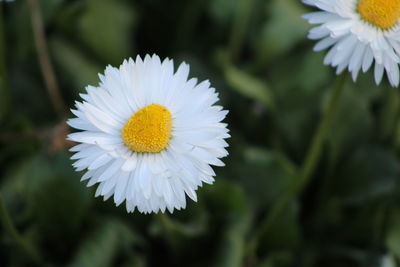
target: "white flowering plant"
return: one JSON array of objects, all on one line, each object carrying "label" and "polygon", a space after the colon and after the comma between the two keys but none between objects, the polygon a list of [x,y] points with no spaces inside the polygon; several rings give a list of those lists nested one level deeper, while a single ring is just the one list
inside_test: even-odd
[{"label": "white flowering plant", "polygon": [[0,1],[0,266],[167,266],[332,267],[397,266],[400,262],[400,99],[399,91],[400,29],[400,2],[396,0],[242,0],[143,1],[113,0],[42,0]]}]

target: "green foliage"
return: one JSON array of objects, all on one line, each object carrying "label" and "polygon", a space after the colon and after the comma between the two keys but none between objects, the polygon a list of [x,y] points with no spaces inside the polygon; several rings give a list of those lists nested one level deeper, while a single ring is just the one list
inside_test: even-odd
[{"label": "green foliage", "polygon": [[[76,93],[83,92],[85,86],[89,85],[96,85],[98,82],[98,78],[97,74],[101,72],[99,65],[92,61],[79,50],[65,40],[61,38],[54,38],[50,43],[52,51],[57,51],[54,58],[55,62],[59,67],[68,77],[68,81],[66,81],[73,89]],[[61,78],[64,80],[64,77]]]},{"label": "green foliage", "polygon": [[227,183],[226,181],[222,181],[209,192],[213,201],[218,202],[217,206],[219,210],[225,210],[225,215],[223,219],[224,223],[224,228],[221,233],[221,238],[219,242],[218,253],[216,260],[215,266],[242,266],[243,261],[246,250],[245,242],[247,233],[248,233],[253,214],[253,209],[251,209],[242,189],[236,185]]},{"label": "green foliage", "polygon": [[81,245],[79,247],[77,254],[74,258],[69,266],[73,267],[88,266],[97,266],[102,267],[111,266],[113,261],[117,255],[119,255],[133,244],[135,240],[135,236],[134,232],[121,222],[104,217],[97,218],[99,222],[95,229],[92,229],[88,235],[87,239],[83,240]]},{"label": "green foliage", "polygon": [[26,174],[27,192],[27,208],[30,215],[34,217],[37,224],[49,234],[53,233],[58,234],[62,228],[65,235],[70,231],[74,231],[81,225],[85,215],[88,211],[92,198],[89,191],[84,188],[79,182],[79,175],[73,169],[68,159],[68,155],[61,154],[47,158],[44,156],[38,155],[30,162],[30,166],[27,170]]},{"label": "green foliage", "polygon": [[[173,58],[176,65],[184,60],[192,66],[190,76],[209,80],[220,94],[222,105],[230,111],[227,119],[232,136],[225,168],[217,168],[216,184],[200,187],[198,203],[188,200],[188,208],[171,214],[143,215],[139,213],[127,214],[124,207],[115,207],[112,202],[94,198],[94,190],[79,182],[82,173],[74,172],[63,139],[54,138],[54,127],[60,123],[52,107],[39,66],[27,1],[18,0],[7,3],[0,1],[0,193],[18,231],[40,254],[44,266],[196,266],[319,267],[400,266],[400,160],[400,101],[398,89],[389,87],[387,81],[377,88],[370,73],[361,74],[356,84],[348,80],[311,183],[301,195],[294,198],[265,232],[266,218],[274,204],[293,188],[299,178],[298,174],[336,78],[333,69],[322,65],[325,52],[315,53],[306,37],[309,26],[300,16],[309,10],[297,0],[203,0],[190,1],[134,0],[39,0],[50,56],[63,98],[70,108],[86,85],[96,85],[106,65],[119,66],[124,58],[154,53]],[[20,250],[4,228],[0,228],[0,266],[32,266],[30,258]]]},{"label": "green foliage", "polygon": [[83,43],[93,52],[95,57],[100,59],[104,62],[115,65],[116,64],[120,64],[123,59],[131,55],[132,45],[130,34],[133,30],[132,26],[135,18],[135,9],[126,4],[125,2],[108,0],[90,0],[86,2],[84,14],[80,17],[78,27],[78,34]]},{"label": "green foliage", "polygon": [[261,103],[267,108],[274,109],[275,105],[272,93],[268,86],[264,82],[260,81],[253,77],[239,70],[232,66],[226,66],[225,69],[225,77],[228,83],[232,88],[236,90],[241,94]]},{"label": "green foliage", "polygon": [[376,147],[370,147],[361,147],[355,151],[351,158],[346,161],[343,165],[335,180],[333,188],[340,196],[344,201],[357,202],[362,202],[374,197],[390,194],[396,186],[400,172],[400,165],[396,157],[389,151]]},{"label": "green foliage", "polygon": [[[5,59],[4,61],[5,56],[6,46],[5,42],[0,42],[0,95],[2,96],[0,100],[0,121],[1,123],[3,117],[4,117],[8,107],[9,103],[9,96],[6,81],[6,72]],[[4,27],[3,10],[2,6],[0,6],[0,40],[4,40]]]},{"label": "green foliage", "polygon": [[[257,48],[258,56],[264,60],[267,60],[273,57],[280,56],[287,52],[306,36],[308,27],[306,21],[302,20],[301,17],[306,11],[305,7],[300,3],[289,0],[272,0],[264,7],[267,12],[267,15],[271,18],[263,25],[258,42],[254,42]],[[285,15],[285,19],[281,18]]]}]

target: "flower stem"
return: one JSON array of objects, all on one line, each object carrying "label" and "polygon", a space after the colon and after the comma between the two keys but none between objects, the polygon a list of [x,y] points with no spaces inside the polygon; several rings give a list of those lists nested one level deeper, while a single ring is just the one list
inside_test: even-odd
[{"label": "flower stem", "polygon": [[312,142],[307,154],[306,160],[304,162],[300,171],[300,177],[298,181],[295,186],[294,190],[293,195],[296,196],[301,193],[310,181],[315,170],[315,168],[320,158],[326,138],[337,110],[341,95],[346,84],[347,78],[347,72],[339,76],[337,84],[334,88],[324,115],[320,122],[316,132],[312,140]]},{"label": "flower stem", "polygon": [[22,251],[24,251],[30,258],[34,263],[40,266],[42,266],[40,263],[40,258],[37,252],[34,247],[23,238],[19,233],[12,222],[7,210],[3,199],[1,193],[0,196],[0,223],[2,224],[3,228],[12,238]]},{"label": "flower stem", "polygon": [[251,257],[254,257],[260,238],[269,231],[276,221],[282,214],[288,206],[297,196],[301,194],[304,189],[310,182],[316,166],[320,158],[327,135],[337,110],[341,95],[346,84],[347,76],[347,72],[339,77],[336,85],[333,89],[327,108],[313,138],[305,160],[298,172],[298,179],[296,183],[294,183],[290,190],[286,191],[282,195],[274,204],[265,218],[261,223],[261,227],[257,229],[252,239],[249,243],[249,253]]},{"label": "flower stem", "polygon": [[53,66],[51,62],[48,50],[43,22],[39,4],[38,0],[28,0],[31,16],[33,31],[39,63],[49,96],[53,107],[60,119],[64,119],[65,115],[67,112],[66,106],[63,100]]}]

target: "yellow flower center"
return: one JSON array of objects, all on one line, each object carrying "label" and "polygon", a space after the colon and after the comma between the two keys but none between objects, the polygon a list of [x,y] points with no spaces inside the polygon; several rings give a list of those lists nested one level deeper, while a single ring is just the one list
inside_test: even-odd
[{"label": "yellow flower center", "polygon": [[122,130],[121,133],[124,143],[132,150],[138,152],[158,153],[164,149],[167,145],[171,136],[172,116],[167,108],[158,104],[151,104],[137,111],[128,121]]},{"label": "yellow flower center", "polygon": [[362,19],[371,24],[383,30],[387,30],[391,28],[396,25],[400,17],[400,0],[359,0],[357,8],[360,15]]}]

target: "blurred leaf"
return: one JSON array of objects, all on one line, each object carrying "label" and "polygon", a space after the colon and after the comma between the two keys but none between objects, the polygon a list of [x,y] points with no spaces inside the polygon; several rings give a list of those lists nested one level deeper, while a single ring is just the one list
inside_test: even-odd
[{"label": "blurred leaf", "polygon": [[341,168],[334,178],[334,189],[335,194],[352,203],[365,201],[369,199],[391,193],[395,187],[400,175],[400,166],[399,162],[393,153],[380,147],[366,146],[358,149],[355,153],[350,155],[348,159]]},{"label": "blurred leaf", "polygon": [[400,259],[400,211],[397,207],[396,209],[392,209],[390,213],[388,214],[389,216],[389,220],[388,231],[386,235],[386,245],[391,253],[396,256],[399,261]]},{"label": "blurred leaf", "polygon": [[44,23],[47,24],[53,16],[57,16],[58,7],[59,9],[64,1],[65,0],[40,0],[39,3],[43,20]]},{"label": "blurred leaf", "polygon": [[86,215],[92,199],[91,192],[84,187],[79,181],[79,176],[73,169],[70,161],[67,155],[62,153],[56,155],[49,159],[43,155],[38,155],[32,160],[30,168],[27,174],[28,188],[28,209],[34,217],[36,222],[45,229],[48,235],[61,233],[65,235],[77,229]]},{"label": "blurred leaf", "polygon": [[132,46],[132,30],[136,15],[133,9],[123,1],[103,0],[87,0],[87,4],[86,9],[80,20],[80,27],[78,33],[83,42],[88,45],[97,57],[112,65],[121,64],[123,59],[131,56]]},{"label": "blurred leaf", "polygon": [[224,69],[225,77],[229,85],[235,90],[241,94],[263,104],[267,108],[274,110],[275,108],[274,96],[270,89],[266,84],[266,83],[246,73],[239,70],[232,65],[226,65]]},{"label": "blurred leaf", "polygon": [[170,239],[170,241],[174,243],[180,239],[184,237],[195,237],[200,235],[206,232],[207,222],[208,224],[208,218],[205,210],[200,207],[195,209],[189,209],[191,215],[188,219],[184,221],[178,220],[179,215],[172,217],[167,214],[161,214],[157,215],[158,218],[155,222],[156,224],[152,226],[151,230],[153,234],[157,234],[163,232],[166,237]]},{"label": "blurred leaf", "polygon": [[237,9],[241,6],[241,2],[243,2],[243,0],[213,0],[215,1],[211,1],[209,10],[211,14],[218,22],[217,24],[223,24],[228,22],[233,18],[236,13]]},{"label": "blurred leaf", "polygon": [[395,138],[394,139],[396,151],[399,152],[400,150],[400,120],[398,120],[395,127],[394,134]]},{"label": "blurred leaf", "polygon": [[193,242],[193,240],[197,240],[205,235],[207,235],[209,227],[210,219],[207,211],[201,203],[191,203],[191,200],[187,199],[189,202],[185,211],[183,212],[174,212],[174,214],[158,214],[154,216],[156,218],[150,226],[149,230],[152,236],[163,238],[168,245],[170,252],[173,256],[178,257],[184,251],[188,250],[187,242]]},{"label": "blurred leaf", "polygon": [[183,10],[180,15],[180,18],[178,19],[177,28],[175,32],[175,47],[179,50],[183,50],[178,48],[187,47],[188,43],[187,42],[193,39],[193,34],[195,34],[195,28],[198,24],[199,20],[204,13],[209,1],[199,0],[193,0],[189,2],[185,2]]},{"label": "blurred leaf", "polygon": [[[321,90],[327,91],[331,88],[330,82],[332,71],[330,67],[322,65],[324,54],[315,52],[307,49],[302,53],[298,53],[290,54],[287,60],[274,62],[269,76],[270,81],[274,86],[272,88],[277,95],[282,97],[283,101],[297,91],[297,94],[301,94],[305,96],[312,95],[315,99],[315,93],[317,93]],[[265,66],[261,66],[259,71],[264,71]]]},{"label": "blurred leaf", "polygon": [[[269,229],[260,239],[260,254],[268,253],[274,250],[291,249],[296,248],[300,244],[301,240],[301,231],[298,217],[299,215],[299,209],[297,201],[292,201],[287,207],[285,211],[275,220],[273,224]],[[260,226],[262,229],[263,227],[261,224]]]},{"label": "blurred leaf", "polygon": [[0,189],[7,207],[9,207],[9,212],[17,216],[21,216],[21,206],[25,206],[27,191],[28,191],[27,178],[31,165],[31,161],[27,160],[18,163],[14,163],[10,169],[11,170],[4,175],[5,179],[1,181],[1,187]]},{"label": "blurred leaf", "polygon": [[294,266],[294,262],[296,262],[296,266],[299,266],[297,261],[294,260],[293,257],[289,251],[280,251],[272,253],[271,253],[266,259],[260,262],[257,266],[258,267],[285,267]]},{"label": "blurred leaf", "polygon": [[244,152],[246,162],[251,163],[263,165],[270,165],[274,167],[279,165],[289,176],[296,175],[296,166],[283,155],[276,151],[271,151],[256,147],[248,147]]},{"label": "blurred leaf", "polygon": [[69,266],[74,267],[92,266],[101,267],[115,266],[113,262],[118,254],[119,255],[131,246],[137,237],[130,227],[117,220],[103,217],[104,218],[98,218],[98,224],[89,233],[87,237],[80,246],[72,262]]},{"label": "blurred leaf", "polygon": [[267,150],[260,148],[247,146],[249,147],[242,148],[240,158],[233,168],[233,175],[237,176],[242,185],[247,192],[251,192],[249,199],[256,208],[264,208],[275,201],[284,192],[288,190],[295,178],[296,167],[283,155],[275,151]]},{"label": "blurred leaf", "polygon": [[[275,120],[278,126],[279,134],[286,149],[292,158],[298,161],[302,161],[309,145],[310,139],[313,135],[319,118],[321,107],[320,100],[322,93],[327,89],[320,86],[326,86],[327,80],[321,80],[304,78],[308,75],[320,75],[323,77],[326,70],[313,71],[314,68],[321,68],[315,60],[309,59],[313,64],[306,68],[308,59],[306,55],[281,64],[277,63],[271,73],[270,81],[273,89],[279,113]],[[298,71],[292,68],[296,61],[300,64],[304,64],[305,67]],[[292,75],[288,78],[287,72],[300,73]],[[308,83],[303,81],[307,79]]]},{"label": "blurred leaf", "polygon": [[343,267],[362,267],[366,266],[371,267],[380,266],[381,254],[379,253],[374,253],[371,251],[367,252],[366,250],[358,249],[351,246],[343,246],[331,245],[328,250],[323,250],[319,256],[319,260],[315,264],[315,266],[325,266],[334,267],[338,266]]},{"label": "blurred leaf", "polygon": [[224,223],[224,228],[219,245],[218,255],[216,261],[215,266],[222,267],[226,266],[227,267],[243,266],[245,247],[246,249],[245,238],[247,233],[251,225],[253,214],[253,210],[250,208],[245,195],[241,187],[235,184],[220,179],[207,194],[211,194],[213,201],[218,201],[218,206],[220,206],[220,210],[224,210],[226,215],[223,219]]},{"label": "blurred leaf", "polygon": [[238,267],[243,266],[243,264],[246,248],[246,243],[245,237],[250,227],[251,220],[250,211],[249,209],[247,212],[240,217],[234,222],[228,224],[222,236],[222,239],[220,245],[219,255],[217,260],[215,266],[222,267]]},{"label": "blurred leaf", "polygon": [[59,65],[61,70],[65,73],[66,77],[62,76],[60,78],[61,81],[66,81],[66,83],[73,87],[73,91],[78,92],[82,92],[87,85],[97,85],[99,81],[97,76],[102,70],[99,65],[92,61],[88,58],[80,51],[75,47],[62,38],[52,38],[50,45],[51,49],[55,57],[55,62]]},{"label": "blurred leaf", "polygon": [[[7,21],[7,25],[12,25],[9,37],[13,39],[12,46],[9,50],[13,57],[13,61],[21,61],[26,62],[29,57],[33,62],[37,62],[36,54],[32,55],[35,51],[35,45],[33,37],[30,14],[27,1],[14,1],[10,7],[11,15]],[[7,27],[4,32],[7,33]]]},{"label": "blurred leaf", "polygon": [[146,264],[146,260],[144,256],[137,254],[132,255],[128,256],[128,259],[123,263],[117,266],[120,267],[144,267],[149,266]]},{"label": "blurred leaf", "polygon": [[264,62],[273,57],[280,56],[287,52],[292,48],[300,41],[304,40],[309,27],[305,20],[300,17],[307,12],[303,5],[299,2],[290,0],[272,0],[267,3],[267,9],[269,17],[262,31],[260,38],[256,43],[258,47],[258,60]]},{"label": "blurred leaf", "polygon": [[352,151],[356,147],[368,141],[370,137],[373,124],[371,113],[368,106],[369,102],[363,97],[359,95],[351,88],[346,88],[342,97],[339,108],[331,128],[331,133],[328,138],[328,140],[330,147],[331,160],[335,162],[342,156]]},{"label": "blurred leaf", "polygon": [[384,140],[395,137],[395,131],[396,123],[399,117],[400,113],[400,98],[399,93],[397,89],[390,86],[387,88],[381,88],[383,91],[383,106],[381,111],[379,115],[380,119],[379,120],[380,126],[379,124],[381,138]]}]

